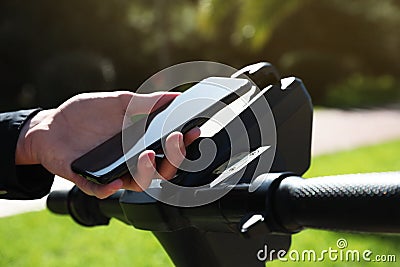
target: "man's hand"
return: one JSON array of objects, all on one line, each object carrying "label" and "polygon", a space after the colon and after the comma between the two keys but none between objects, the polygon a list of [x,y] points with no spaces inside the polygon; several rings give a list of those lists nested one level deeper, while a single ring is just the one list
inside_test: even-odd
[{"label": "man's hand", "polygon": [[[150,113],[165,104],[173,100],[179,93],[171,93],[162,92],[143,95],[122,91],[121,92],[93,93],[80,94],[68,100],[56,109],[39,111],[29,122],[24,125],[19,138],[16,151],[16,164],[41,164],[49,171],[73,182],[83,191],[90,195],[94,195],[100,198],[104,198],[114,193],[121,188],[138,191],[149,185],[152,179],[160,176],[165,179],[171,179],[176,172],[176,166],[180,164],[184,158],[186,152],[185,147],[196,139],[200,134],[200,130],[196,127],[183,136],[180,132],[175,132],[169,135],[165,143],[167,157],[170,161],[165,158],[157,171],[155,164],[155,152],[150,150],[142,152],[138,159],[137,170],[133,178],[127,175],[106,185],[99,185],[85,179],[71,170],[71,163],[76,159],[122,130],[123,123],[126,112],[130,115]],[[136,104],[127,110],[132,97]]]}]

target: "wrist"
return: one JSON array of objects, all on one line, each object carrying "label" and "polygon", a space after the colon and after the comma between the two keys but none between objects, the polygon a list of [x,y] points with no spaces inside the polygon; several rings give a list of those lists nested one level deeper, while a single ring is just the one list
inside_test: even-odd
[{"label": "wrist", "polygon": [[15,165],[25,165],[40,164],[39,155],[38,157],[38,152],[40,148],[40,138],[38,138],[38,131],[37,126],[43,121],[44,121],[48,114],[48,110],[43,110],[34,115],[33,117],[28,119],[24,124],[20,131],[17,143],[15,154]]}]

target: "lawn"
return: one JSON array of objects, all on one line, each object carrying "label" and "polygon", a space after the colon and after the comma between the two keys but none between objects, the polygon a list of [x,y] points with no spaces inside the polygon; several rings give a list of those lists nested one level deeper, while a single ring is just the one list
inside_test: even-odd
[{"label": "lawn", "polygon": [[[363,261],[357,262],[336,260],[332,262],[326,255],[324,261],[308,263],[291,261],[281,262],[275,261],[267,265],[276,267],[289,266],[304,266],[308,265],[313,266],[335,267],[342,266],[397,266],[400,261],[400,235],[357,234],[351,233],[338,233],[319,230],[306,230],[298,234],[293,235],[291,249],[301,253],[305,250],[314,250],[317,254],[317,258],[323,250],[329,250],[329,248],[339,250],[336,243],[340,239],[344,238],[347,242],[347,248],[343,251],[353,250],[357,250],[361,253],[365,250],[371,250],[373,253],[371,259],[376,255],[395,255],[397,262],[367,262]],[[310,177],[339,174],[376,172],[395,171],[400,171],[400,141],[395,141],[376,146],[366,147],[350,151],[347,151],[329,155],[320,156],[313,159],[310,169],[305,176]],[[370,216],[375,216],[372,212]]]},{"label": "lawn", "polygon": [[[154,237],[150,233],[137,230],[113,219],[108,227],[85,228],[76,224],[68,217],[54,215],[47,211],[40,211],[0,219],[0,235],[2,239],[0,245],[0,266],[38,266],[42,267],[51,266],[61,266],[65,267],[82,266],[172,266],[171,262]],[[305,176],[312,177],[325,175],[363,172],[386,171],[400,170],[400,141],[396,141],[377,146],[366,147],[352,151],[338,153],[314,158],[310,170]],[[291,250],[315,250],[317,253],[330,248],[337,249],[336,243],[339,238],[345,238],[349,249],[362,251],[369,248],[374,254],[394,254],[400,262],[400,236],[339,233],[334,233],[325,231],[307,230],[293,236]],[[309,265],[316,266],[397,266],[396,263],[376,263],[332,261],[326,259],[322,262],[316,262]],[[310,264],[299,262],[279,262],[275,261],[267,266],[304,266]]]}]

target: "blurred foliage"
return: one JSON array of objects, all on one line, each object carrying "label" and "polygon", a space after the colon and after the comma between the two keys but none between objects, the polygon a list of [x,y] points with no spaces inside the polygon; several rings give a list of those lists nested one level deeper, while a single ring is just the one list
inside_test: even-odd
[{"label": "blurred foliage", "polygon": [[[210,0],[200,1],[199,18],[199,30],[206,36],[211,39],[218,38],[222,31],[228,30],[230,35],[229,41],[234,45],[239,46],[243,44],[250,44],[250,48],[257,49],[262,48],[270,38],[274,29],[296,10],[300,5],[306,3],[297,0],[275,1],[249,1],[239,0],[232,1]],[[226,22],[233,21],[232,27],[226,27]]]},{"label": "blurred foliage", "polygon": [[400,83],[392,76],[387,75],[372,77],[365,76],[358,74],[354,74],[340,83],[331,85],[328,87],[327,100],[327,104],[333,106],[346,108],[371,106],[391,103],[392,102],[400,102]]},{"label": "blurred foliage", "polygon": [[46,0],[27,1],[17,0],[2,0],[0,4],[0,85],[3,92],[0,102],[1,110],[39,105],[47,107],[57,104],[73,94],[84,91],[118,88],[134,89],[156,71],[179,62],[195,60],[210,60],[228,64],[237,68],[259,61],[269,61],[277,66],[285,76],[294,75],[302,78],[316,104],[331,104],[329,90],[358,74],[371,78],[385,76],[400,77],[400,36],[398,32],[400,24],[400,0],[355,0],[351,1],[339,0],[251,0],[179,0],[175,1],[157,0],[110,0],[106,1],[88,0],[83,1],[65,0],[54,1]]}]

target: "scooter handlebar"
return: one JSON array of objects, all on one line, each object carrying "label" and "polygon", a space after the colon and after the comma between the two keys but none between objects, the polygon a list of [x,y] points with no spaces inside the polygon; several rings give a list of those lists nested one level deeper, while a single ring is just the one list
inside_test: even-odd
[{"label": "scooter handlebar", "polygon": [[[369,232],[381,232],[396,233],[400,232],[400,172],[386,173],[357,174],[305,179],[299,177],[283,175],[276,175],[264,180],[257,192],[248,192],[249,185],[242,184],[234,187],[231,192],[216,202],[201,207],[191,208],[172,207],[155,201],[147,204],[136,203],[126,194],[122,205],[121,198],[123,191],[119,192],[107,199],[100,200],[94,197],[87,196],[75,187],[71,192],[63,191],[56,191],[51,193],[47,201],[48,208],[53,212],[59,214],[70,214],[78,223],[89,226],[107,224],[109,219],[114,217],[141,229],[162,231],[166,229],[172,230],[188,226],[196,227],[200,229],[206,224],[207,229],[215,224],[237,224],[244,221],[241,218],[249,214],[257,213],[266,216],[267,229],[272,232],[294,233],[306,228]],[[155,218],[166,220],[165,227],[158,228],[161,222],[151,222]],[[161,212],[159,216],[155,216],[155,212]],[[171,212],[173,218],[167,218]],[[179,223],[171,224],[170,220]]]},{"label": "scooter handlebar", "polygon": [[356,174],[306,179],[295,177],[288,177],[282,180],[273,198],[273,208],[276,220],[289,232],[295,232],[305,228],[316,228],[332,230],[358,231],[365,232],[381,232],[396,233],[400,232],[400,172],[386,173]]}]

